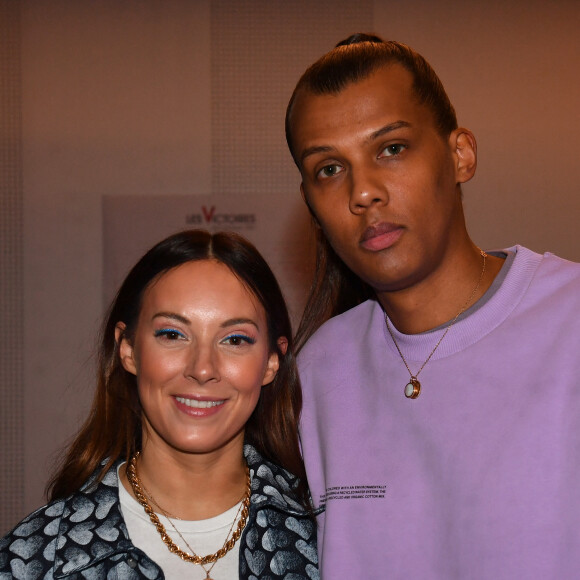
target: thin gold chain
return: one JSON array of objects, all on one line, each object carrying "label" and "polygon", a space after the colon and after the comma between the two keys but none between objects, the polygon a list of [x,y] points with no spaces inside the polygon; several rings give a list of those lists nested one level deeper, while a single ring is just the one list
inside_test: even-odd
[{"label": "thin gold chain", "polygon": [[416,374],[413,374],[400,348],[390,327],[388,317],[385,311],[385,321],[387,329],[399,354],[407,369],[412,379],[416,379],[420,373],[429,361],[447,334],[453,326],[459,317],[467,308],[476,294],[482,282],[486,269],[486,261],[487,255],[483,250],[479,249],[480,254],[483,259],[483,264],[481,274],[475,287],[469,297],[460,310],[446,328],[444,332],[437,342],[427,358],[420,367]]},{"label": "thin gold chain", "polygon": [[139,453],[138,451],[131,459],[127,467],[126,473],[134,494],[139,503],[141,504],[169,551],[179,556],[182,560],[196,564],[202,565],[213,563],[227,554],[234,546],[237,541],[240,537],[248,520],[251,490],[251,483],[249,469],[247,467],[247,489],[242,501],[241,510],[241,516],[235,531],[219,550],[214,553],[203,557],[183,551],[171,538],[148,501],[137,473],[136,464]]}]

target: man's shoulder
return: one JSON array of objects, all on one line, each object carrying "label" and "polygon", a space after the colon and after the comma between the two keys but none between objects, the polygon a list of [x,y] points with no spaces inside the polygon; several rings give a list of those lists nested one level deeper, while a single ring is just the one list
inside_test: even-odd
[{"label": "man's shoulder", "polygon": [[575,262],[568,260],[550,252],[547,252],[542,255],[542,268],[547,271],[545,272],[557,274],[576,281],[580,280],[580,263]]},{"label": "man's shoulder", "polygon": [[380,320],[383,325],[383,314],[380,306],[376,300],[367,300],[359,305],[326,321],[310,338],[300,352],[299,359],[303,363],[308,359],[317,358],[330,350],[333,351],[338,344],[343,352],[348,349],[348,344],[359,345],[369,333],[374,321]]},{"label": "man's shoulder", "polygon": [[573,262],[549,252],[538,254],[522,246],[514,248],[517,252],[515,264],[519,270],[528,269],[532,271],[531,284],[537,290],[557,293],[561,296],[567,295],[576,299],[580,299],[580,263]]},{"label": "man's shoulder", "polygon": [[507,253],[512,252],[516,254],[516,262],[536,263],[543,268],[551,268],[565,273],[574,274],[580,277],[580,263],[569,260],[549,251],[543,253],[539,253],[522,245],[517,245],[503,250]]},{"label": "man's shoulder", "polygon": [[350,309],[339,315],[335,316],[324,323],[313,335],[309,340],[308,343],[314,344],[319,341],[334,337],[341,338],[336,336],[337,331],[347,329],[351,332],[365,332],[370,321],[376,316],[378,311],[382,311],[376,300],[368,300]]},{"label": "man's shoulder", "polygon": [[521,246],[515,246],[504,250],[514,256],[508,271],[494,295],[476,314],[478,322],[485,326],[489,324],[494,328],[503,321],[509,319],[520,324],[525,320],[538,322],[541,316],[548,317],[545,323],[551,326],[571,323],[577,325],[575,313],[580,309],[580,264],[569,261],[547,252],[540,254]]}]

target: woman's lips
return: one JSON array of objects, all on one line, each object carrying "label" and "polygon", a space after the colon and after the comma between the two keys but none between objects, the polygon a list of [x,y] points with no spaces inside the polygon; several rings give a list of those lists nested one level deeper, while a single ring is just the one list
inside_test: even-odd
[{"label": "woman's lips", "polygon": [[175,396],[174,398],[179,409],[183,412],[189,415],[199,417],[206,417],[215,414],[221,410],[222,406],[226,401],[222,399],[218,400],[200,399],[191,397],[179,396]]},{"label": "woman's lips", "polygon": [[404,230],[400,225],[389,223],[382,223],[377,225],[368,227],[363,234],[360,244],[364,248],[371,251],[378,251],[383,250],[393,245],[400,237]]}]

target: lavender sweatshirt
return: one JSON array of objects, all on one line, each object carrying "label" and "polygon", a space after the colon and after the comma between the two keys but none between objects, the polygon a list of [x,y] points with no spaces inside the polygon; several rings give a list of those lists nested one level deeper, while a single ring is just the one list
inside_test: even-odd
[{"label": "lavender sweatshirt", "polygon": [[[483,306],[455,324],[419,376],[423,388],[418,400],[405,399],[403,390],[410,377],[386,330],[382,309],[371,300],[325,323],[306,345],[298,360],[305,395],[301,432],[309,483],[316,506],[326,504],[326,513],[320,517],[319,544],[322,580],[370,577],[384,579],[571,579],[580,577],[580,266],[548,254],[541,256],[519,246],[508,250],[517,254],[501,286]],[[418,335],[404,335],[393,331],[411,369],[415,372],[427,357],[443,331]]]}]

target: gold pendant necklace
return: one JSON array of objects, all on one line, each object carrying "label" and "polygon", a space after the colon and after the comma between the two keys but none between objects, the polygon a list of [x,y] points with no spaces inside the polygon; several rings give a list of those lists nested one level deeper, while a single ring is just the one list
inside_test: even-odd
[{"label": "gold pendant necklace", "polygon": [[[201,557],[197,555],[176,527],[169,515],[153,498],[150,493],[146,491],[144,486],[138,476],[136,465],[140,453],[138,451],[128,463],[126,473],[136,499],[142,506],[170,552],[175,554],[185,561],[200,565],[206,574],[206,580],[212,580],[209,574],[216,562],[230,551],[240,537],[248,519],[251,493],[251,482],[249,468],[247,468],[246,485],[246,491],[222,547],[216,553]],[[149,503],[148,498],[157,506],[192,553],[190,554],[182,550],[171,538],[155,512]],[[232,530],[239,515],[240,517],[236,529],[232,535]],[[211,563],[209,570],[204,566]]]},{"label": "gold pendant necklace", "polygon": [[390,327],[388,317],[385,311],[385,323],[388,331],[398,352],[411,378],[404,388],[404,393],[407,398],[416,399],[420,395],[421,389],[421,384],[417,377],[429,361],[447,334],[459,317],[467,308],[476,294],[480,286],[484,276],[486,268],[486,262],[487,254],[482,250],[478,248],[483,260],[482,270],[476,285],[469,297],[461,309],[451,321],[430,353],[417,372],[413,374],[400,348]]},{"label": "gold pendant necklace", "polygon": [[[193,554],[195,554],[194,550],[182,534],[175,525],[174,519],[182,519],[175,516],[170,516],[154,498],[144,485],[141,482],[142,489],[154,505],[156,506],[169,522],[173,529]],[[241,502],[235,516],[229,529],[224,542],[224,547],[227,542],[243,507],[243,502]],[[206,568],[204,564],[199,564],[206,574],[205,580],[212,580],[210,573],[218,560],[216,559],[209,568]]]}]

